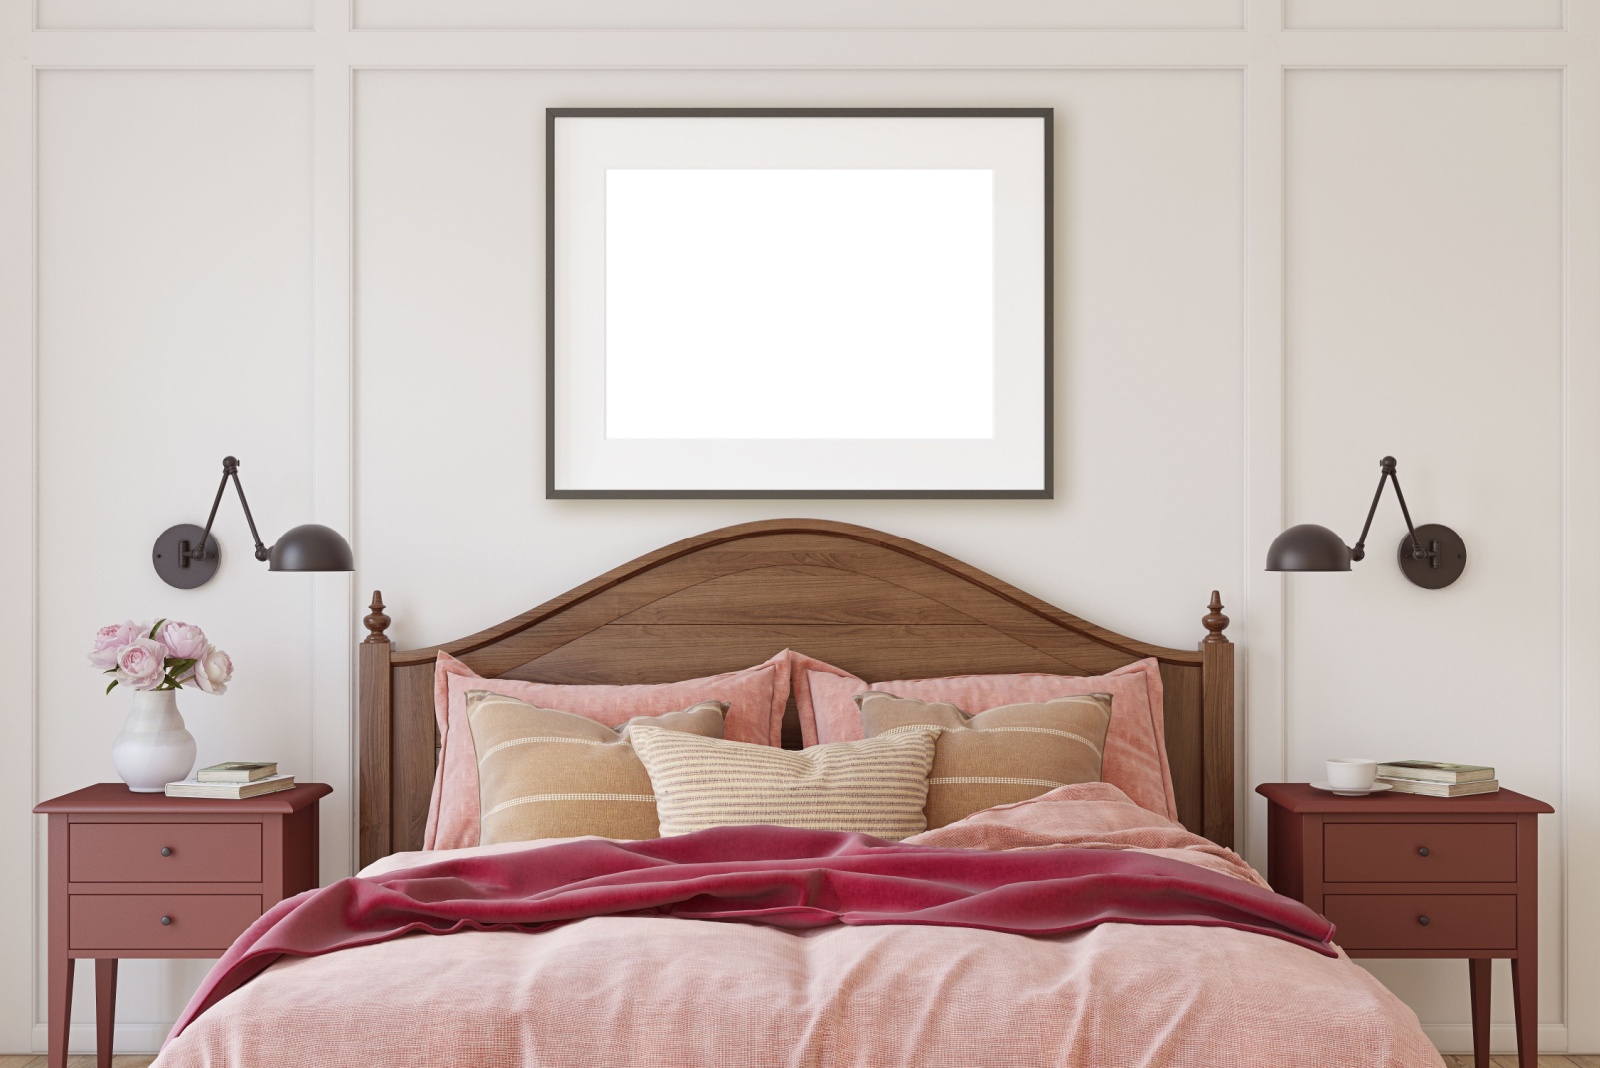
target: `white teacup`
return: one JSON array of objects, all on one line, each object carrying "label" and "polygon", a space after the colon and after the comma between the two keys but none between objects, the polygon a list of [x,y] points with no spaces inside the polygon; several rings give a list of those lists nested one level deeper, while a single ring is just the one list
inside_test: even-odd
[{"label": "white teacup", "polygon": [[1339,758],[1326,760],[1327,783],[1335,790],[1369,791],[1374,785],[1376,778],[1377,760],[1363,758]]}]

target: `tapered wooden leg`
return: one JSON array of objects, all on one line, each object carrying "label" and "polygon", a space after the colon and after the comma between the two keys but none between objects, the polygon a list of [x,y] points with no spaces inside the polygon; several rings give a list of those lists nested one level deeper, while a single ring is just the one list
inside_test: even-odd
[{"label": "tapered wooden leg", "polygon": [[1490,1068],[1490,1042],[1489,1038],[1492,971],[1492,960],[1487,958],[1468,959],[1474,1060],[1476,1068]]},{"label": "tapered wooden leg", "polygon": [[96,984],[97,1068],[111,1068],[113,1049],[113,1041],[118,960],[114,958],[97,958],[95,962]]},{"label": "tapered wooden leg", "polygon": [[1511,961],[1515,1013],[1515,1024],[1520,1068],[1537,1068],[1537,1038],[1538,1016],[1537,991],[1537,957],[1531,950],[1522,949],[1519,956]]},{"label": "tapered wooden leg", "polygon": [[75,960],[62,952],[52,952],[48,964],[48,1055],[47,1060],[48,1068],[65,1068],[67,1056],[71,1017],[71,1007]]}]

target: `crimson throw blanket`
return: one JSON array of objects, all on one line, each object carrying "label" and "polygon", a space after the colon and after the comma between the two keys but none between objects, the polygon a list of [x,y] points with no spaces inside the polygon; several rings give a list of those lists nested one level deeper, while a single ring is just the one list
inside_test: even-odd
[{"label": "crimson throw blanket", "polygon": [[1107,922],[1159,925],[1224,926],[1276,937],[1333,957],[1332,924],[1300,903],[1208,869],[1145,853],[1082,849],[988,851],[889,843],[859,834],[764,826],[720,827],[677,837],[631,842],[585,839],[501,854],[452,858],[373,878],[350,877],[279,903],[244,932],[209,974],[172,1030],[174,1038],[200,1013],[283,956],[312,956],[416,933],[449,934],[463,930],[516,929],[532,932],[586,917],[623,914],[738,921],[801,929],[831,924],[963,926],[1029,935],[1063,934]]}]

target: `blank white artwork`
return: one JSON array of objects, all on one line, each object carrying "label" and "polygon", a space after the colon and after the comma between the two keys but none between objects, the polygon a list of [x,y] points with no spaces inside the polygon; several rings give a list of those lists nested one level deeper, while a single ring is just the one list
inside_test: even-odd
[{"label": "blank white artwork", "polygon": [[605,437],[609,439],[989,439],[995,429],[994,173],[987,169],[614,168],[605,173]]}]

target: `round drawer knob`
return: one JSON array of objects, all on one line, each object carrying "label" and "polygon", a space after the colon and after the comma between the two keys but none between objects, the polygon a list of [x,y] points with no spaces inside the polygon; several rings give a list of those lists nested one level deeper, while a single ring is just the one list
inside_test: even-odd
[{"label": "round drawer knob", "polygon": [[[168,846],[163,846],[160,851],[160,855],[163,857],[170,857],[172,854],[172,849]],[[1424,855],[1426,854],[1426,850],[1424,850]]]},{"label": "round drawer knob", "polygon": [[1429,847],[1423,846],[1418,849],[1419,856],[1426,858],[1430,855]]},{"label": "round drawer knob", "polygon": [[1419,924],[1423,926],[1428,926],[1430,923],[1430,919],[1426,914],[1418,917]]},{"label": "round drawer knob", "polygon": [[[164,915],[160,917],[160,922],[162,926],[170,926],[172,923],[172,917],[168,915]],[[1423,922],[1426,923],[1426,919],[1424,918]]]}]

